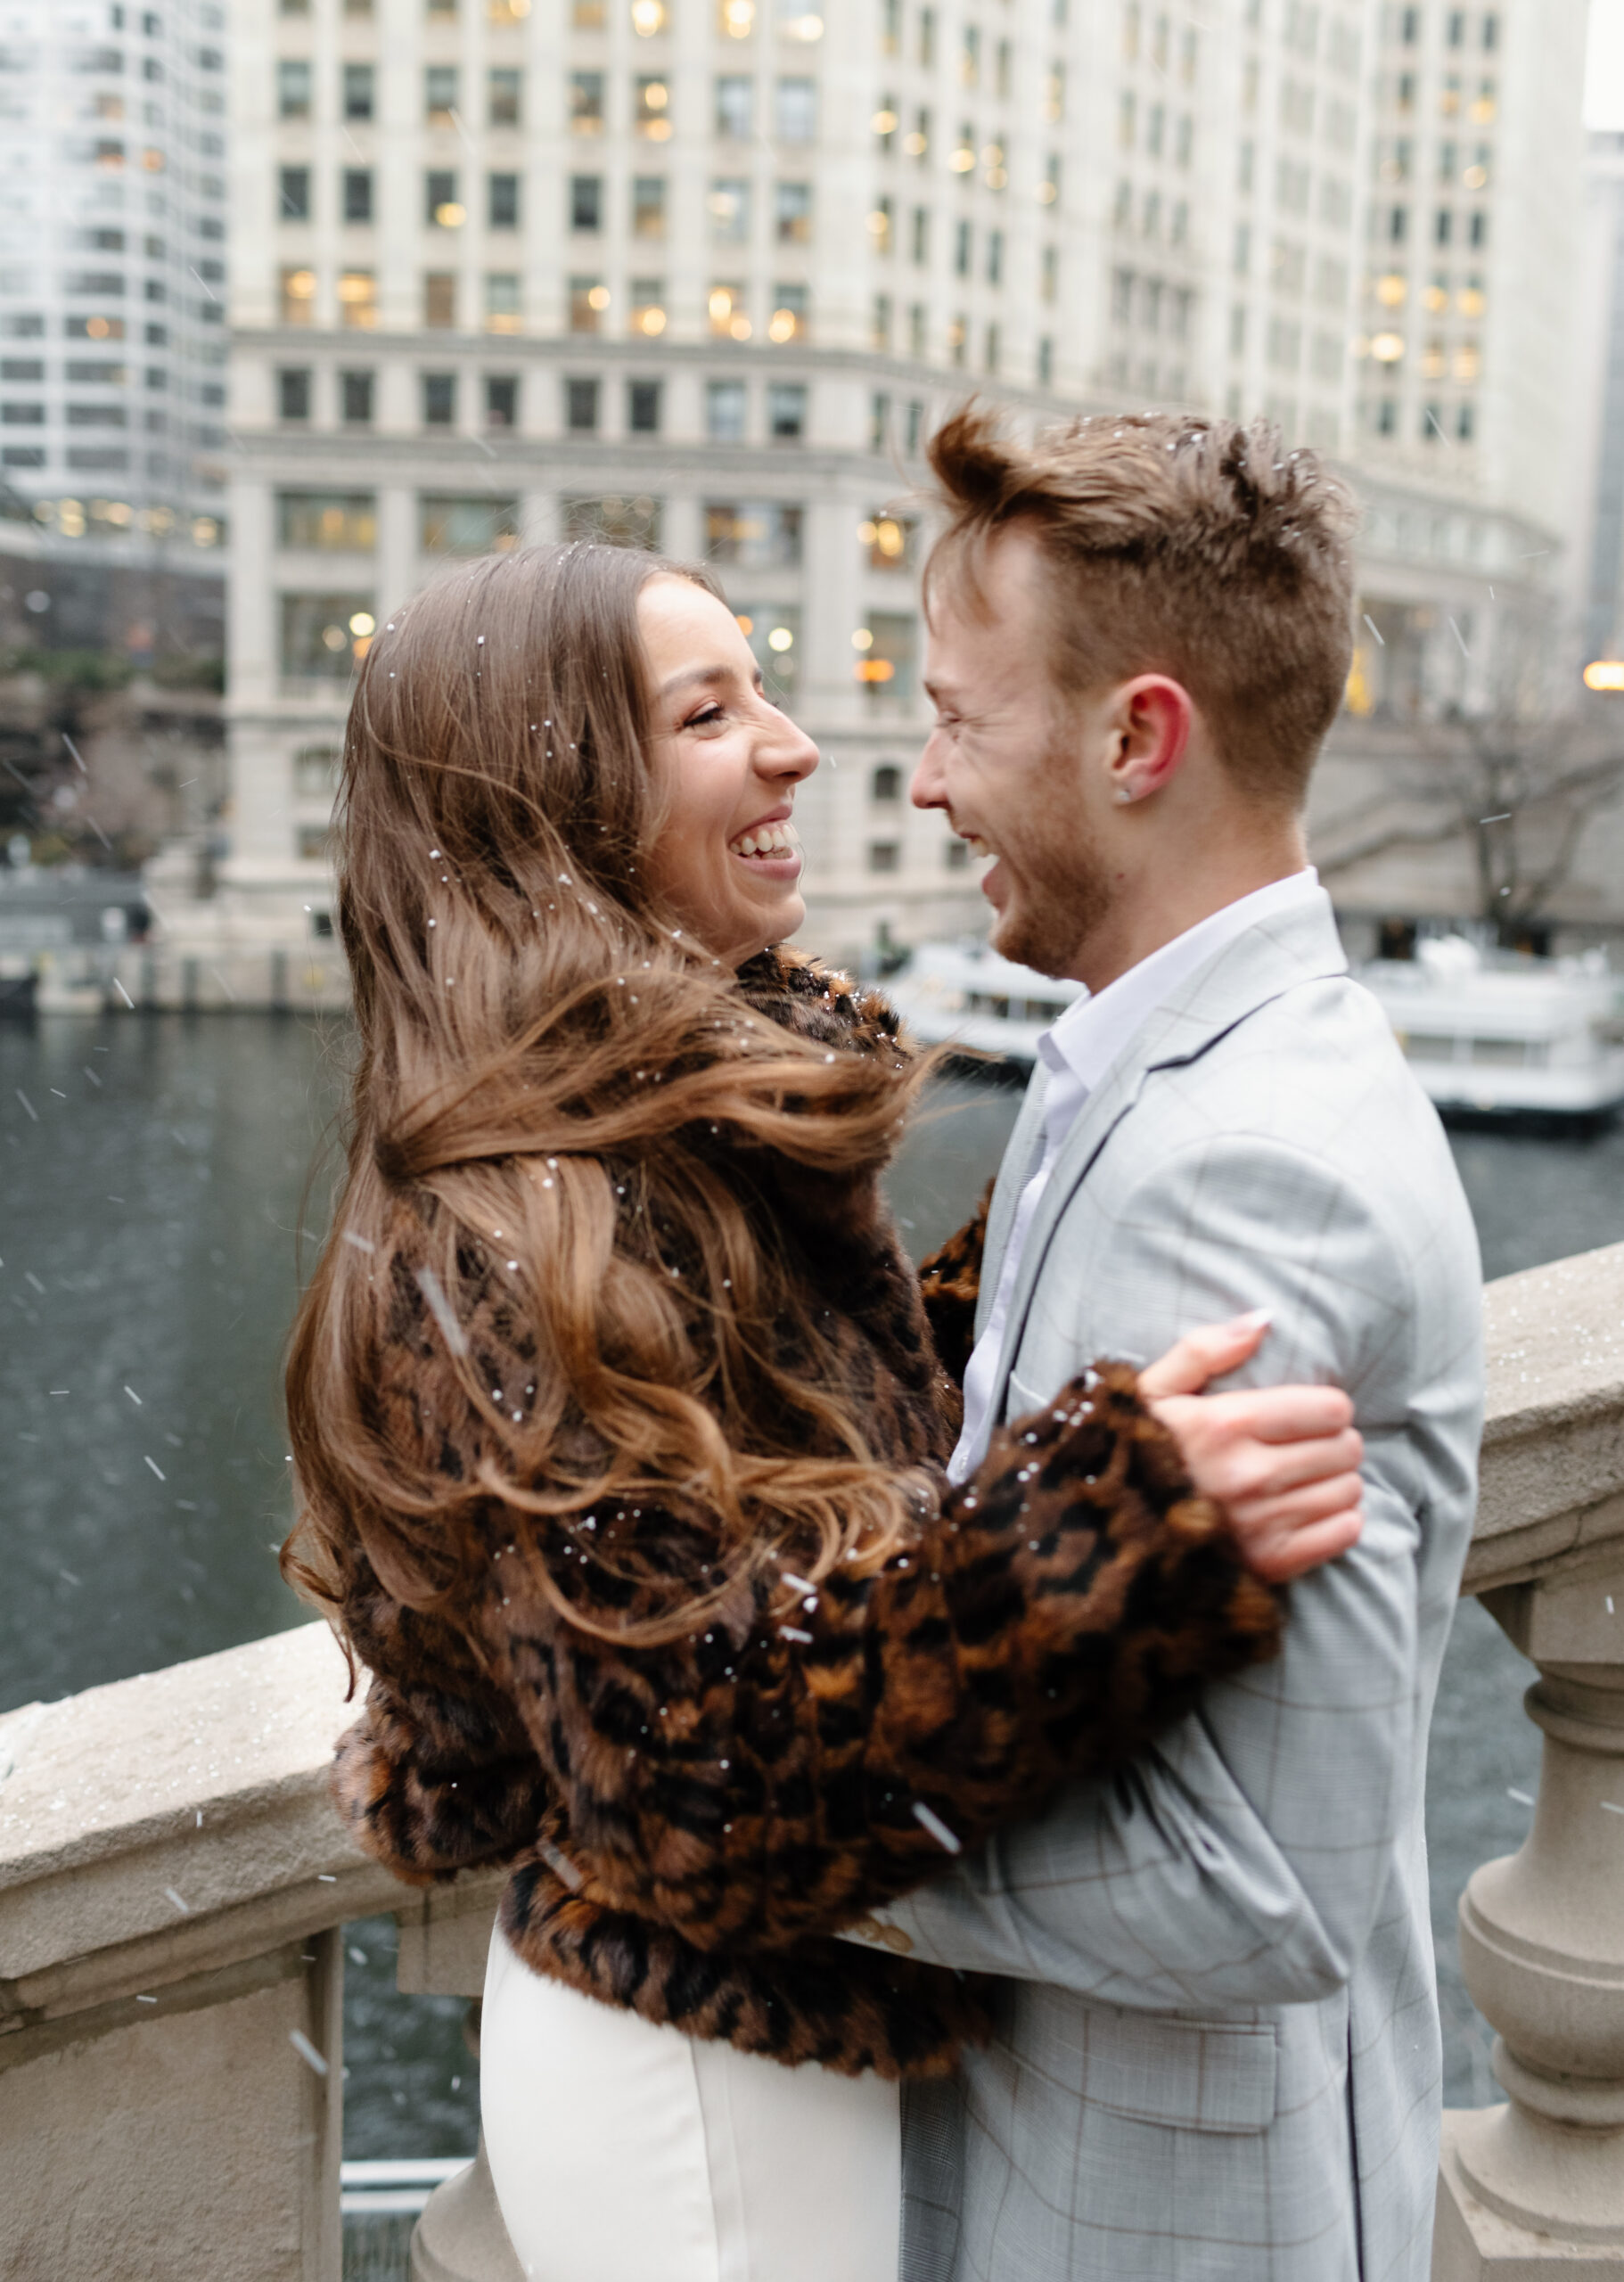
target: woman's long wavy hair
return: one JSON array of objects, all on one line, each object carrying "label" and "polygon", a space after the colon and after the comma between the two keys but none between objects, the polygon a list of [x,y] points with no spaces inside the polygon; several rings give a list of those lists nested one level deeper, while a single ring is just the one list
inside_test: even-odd
[{"label": "woman's long wavy hair", "polygon": [[[683,1633],[768,1551],[790,1547],[817,1574],[848,1553],[882,1558],[912,1527],[908,1482],[873,1457],[817,1309],[766,1220],[738,1194],[737,1166],[757,1151],[837,1177],[878,1170],[892,1148],[919,1073],[884,1055],[824,1053],[751,1013],[733,975],[681,931],[647,868],[662,817],[636,609],[642,586],[660,572],[718,591],[705,570],[605,546],[572,544],[483,561],[408,602],[379,630],[362,665],[349,719],[338,820],[339,913],[360,1038],[340,1202],[292,1332],[286,1388],[299,1506],[282,1565],[297,1591],[336,1616],[362,1558],[396,1598],[423,1609],[444,1603],[482,1558],[480,1516],[494,1498],[537,1517],[524,1539],[543,1588],[573,1623],[644,1639]],[[546,1536],[607,1498],[714,1517],[718,1546],[709,1580],[630,1635],[556,1591]],[[424,1291],[469,1409],[478,1468],[457,1480],[383,1432],[374,1379],[412,1279]],[[516,1322],[511,1365],[535,1394],[518,1418],[490,1383],[490,1323]],[[458,1312],[495,1264],[507,1304],[481,1309],[477,1354],[461,1334]]]}]

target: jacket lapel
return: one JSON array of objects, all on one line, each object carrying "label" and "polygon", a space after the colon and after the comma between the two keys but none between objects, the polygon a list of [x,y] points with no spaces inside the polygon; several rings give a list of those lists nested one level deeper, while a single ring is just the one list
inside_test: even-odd
[{"label": "jacket lapel", "polygon": [[[997,1377],[987,1416],[987,1432],[1003,1420],[1010,1376],[1050,1241],[1106,1142],[1135,1107],[1148,1077],[1157,1070],[1195,1060],[1256,1010],[1300,983],[1349,972],[1328,897],[1324,892],[1255,927],[1227,945],[1153,1012],[1092,1093],[1058,1157],[1028,1234],[1014,1283]],[[999,1249],[1000,1260],[1014,1205],[1034,1163],[1029,1149],[1023,1170],[1007,1202]],[[979,1334],[998,1276],[996,1265],[990,1276],[984,1276],[977,1323]],[[1005,1162],[1009,1168],[1027,1119],[1024,1109]],[[1041,1096],[1035,1132],[1041,1142]],[[997,1204],[1005,1203],[1001,1172]]]}]

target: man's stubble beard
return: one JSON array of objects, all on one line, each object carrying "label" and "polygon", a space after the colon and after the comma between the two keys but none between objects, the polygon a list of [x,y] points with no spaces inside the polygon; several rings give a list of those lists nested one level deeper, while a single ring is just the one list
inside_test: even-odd
[{"label": "man's stubble beard", "polygon": [[990,945],[1000,956],[1049,976],[1069,974],[1085,941],[1101,927],[1117,899],[1106,866],[1079,832],[1069,838],[1044,830],[1036,810],[1048,768],[1040,768],[1034,776],[1033,813],[1023,817],[1021,836],[1005,834],[1003,854],[1011,883],[1010,900],[991,930]]}]

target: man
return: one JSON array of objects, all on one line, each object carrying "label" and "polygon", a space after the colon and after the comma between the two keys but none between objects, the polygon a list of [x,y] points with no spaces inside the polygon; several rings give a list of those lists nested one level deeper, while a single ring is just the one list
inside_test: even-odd
[{"label": "man", "polygon": [[1472,1514],[1480,1403],[1480,1270],[1472,1228],[1442,1134],[1375,1003],[1349,977],[1328,899],[1306,864],[1300,813],[1315,751],[1338,710],[1350,657],[1352,505],[1310,452],[1284,453],[1270,431],[1171,415],[1086,422],[1023,449],[973,410],[948,423],[931,451],[949,518],[927,579],[935,726],[912,788],[986,855],[998,951],[1088,989],[1047,1035],[994,1195],[956,1474],[971,1467],[997,1421],[1041,1403],[1098,1352],[1152,1358],[1195,1325],[1262,1307],[1273,1321],[1251,1378],[1341,1383],[1365,1437],[1364,1532],[1357,1549],[1292,1588],[1281,1659],[1226,1686],[1122,1779],[1070,1788],[1047,1812],[884,1914],[883,1938],[921,1958],[1003,1976],[997,2037],[949,2082],[906,2088],[904,2282],[1427,2282],[1441,2072],[1422,1821],[1426,1730]]}]

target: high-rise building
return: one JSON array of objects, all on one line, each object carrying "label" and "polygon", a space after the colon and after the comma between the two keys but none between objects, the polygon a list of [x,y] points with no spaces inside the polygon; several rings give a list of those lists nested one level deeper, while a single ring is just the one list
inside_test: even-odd
[{"label": "high-rise building", "polygon": [[[462,555],[595,531],[711,562],[769,677],[824,747],[826,766],[799,797],[815,940],[842,955],[983,923],[965,849],[905,798],[925,718],[916,568],[925,534],[907,497],[933,423],[973,389],[1027,422],[1149,403],[1275,416],[1289,443],[1315,443],[1354,467],[1372,501],[1352,723],[1451,702],[1492,620],[1539,621],[1562,529],[1514,419],[1561,423],[1565,228],[1572,209],[1562,122],[1578,118],[1583,0],[1507,0],[1497,10],[1222,0],[1198,13],[1124,0],[236,0],[232,17],[233,564],[230,699],[236,806],[223,891],[237,927],[329,928],[325,836],[349,676],[382,611]],[[1453,84],[1460,126],[1412,127],[1408,165],[1462,172],[1448,264],[1407,239],[1398,311],[1386,179],[1399,102],[1435,108]],[[1451,297],[1434,406],[1430,294]],[[1435,451],[1411,431],[1429,406],[1445,435]],[[1521,340],[1520,293],[1551,337]],[[1529,86],[1484,94],[1521,58]],[[1395,55],[1424,56],[1405,98]],[[1437,225],[1417,189],[1413,230]]]},{"label": "high-rise building", "polygon": [[218,656],[222,644],[226,360],[226,12],[219,0],[161,0],[152,8],[100,0],[8,0],[0,8],[0,474],[6,489],[0,521],[0,641],[113,650],[141,664],[168,651]]}]

